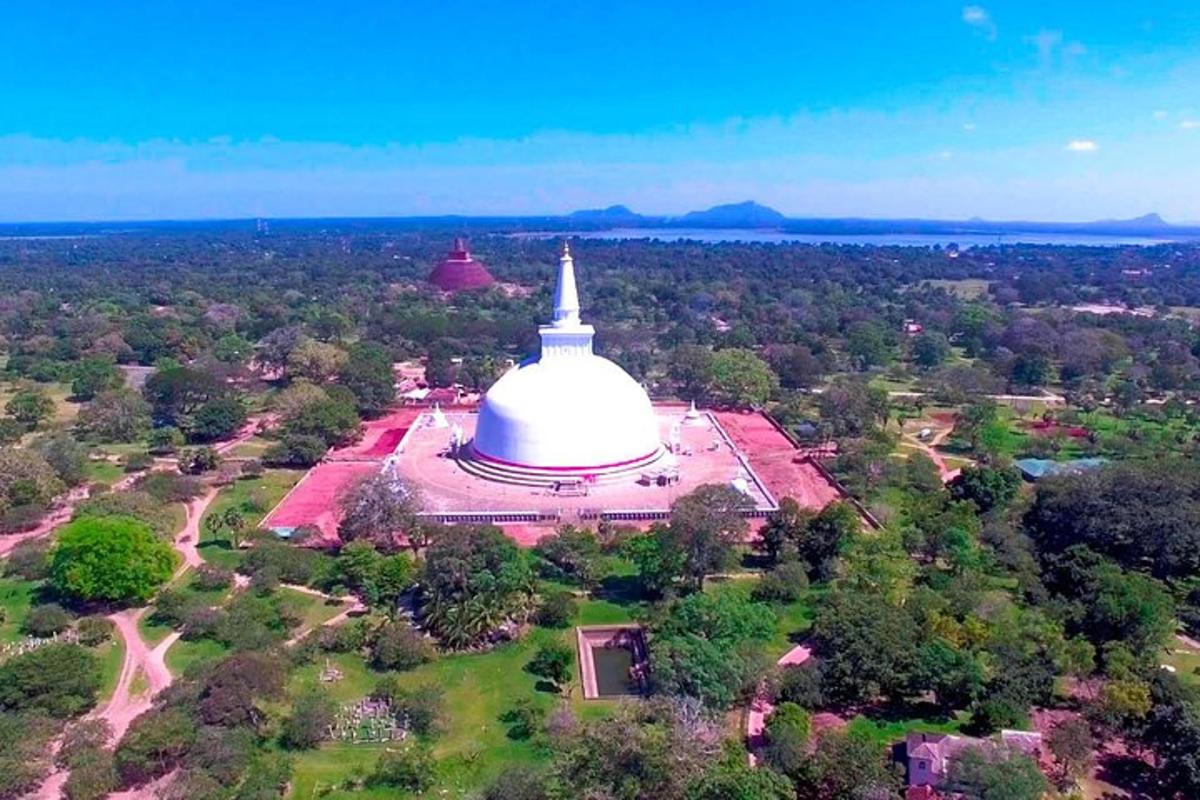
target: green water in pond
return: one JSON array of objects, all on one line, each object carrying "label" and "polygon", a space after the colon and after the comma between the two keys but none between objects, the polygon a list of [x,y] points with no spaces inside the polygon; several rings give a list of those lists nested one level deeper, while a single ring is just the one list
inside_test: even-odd
[{"label": "green water in pond", "polygon": [[636,692],[636,687],[630,680],[630,671],[633,664],[633,654],[629,649],[622,647],[598,647],[591,650],[597,682],[597,688],[599,696],[610,696],[631,694]]}]

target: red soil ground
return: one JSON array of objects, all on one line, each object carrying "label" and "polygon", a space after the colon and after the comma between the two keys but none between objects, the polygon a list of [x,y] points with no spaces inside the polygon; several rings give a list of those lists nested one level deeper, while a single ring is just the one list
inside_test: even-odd
[{"label": "red soil ground", "polygon": [[408,428],[424,409],[416,407],[402,407],[382,417],[366,422],[363,427],[363,435],[358,442],[344,447],[335,449],[329,453],[328,459],[333,461],[370,460],[380,460],[392,452]]},{"label": "red soil ground", "polygon": [[288,527],[298,527],[302,525],[314,525],[320,529],[325,539],[333,541],[337,540],[337,499],[343,488],[356,479],[376,473],[379,468],[377,461],[356,461],[324,462],[314,467],[268,515],[261,525],[265,528]]},{"label": "red soil ground", "polygon": [[714,412],[721,425],[741,451],[747,454],[755,471],[777,500],[789,495],[804,507],[819,510],[842,497],[835,485],[829,481],[813,463],[804,459],[785,436],[762,414],[754,412],[722,412]]}]

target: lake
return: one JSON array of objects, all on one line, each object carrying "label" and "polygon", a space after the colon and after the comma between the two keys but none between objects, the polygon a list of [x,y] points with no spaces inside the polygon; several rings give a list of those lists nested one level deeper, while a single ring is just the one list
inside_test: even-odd
[{"label": "lake", "polygon": [[513,236],[532,238],[555,238],[564,237],[601,240],[627,240],[648,239],[658,241],[692,241],[702,243],[740,242],[745,243],[780,243],[924,247],[945,246],[954,243],[961,248],[1015,244],[1078,246],[1149,246],[1169,243],[1175,240],[1136,236],[1117,236],[1065,233],[943,234],[825,234],[793,233],[777,230],[763,229],[617,228],[612,230],[587,231],[520,233]]}]

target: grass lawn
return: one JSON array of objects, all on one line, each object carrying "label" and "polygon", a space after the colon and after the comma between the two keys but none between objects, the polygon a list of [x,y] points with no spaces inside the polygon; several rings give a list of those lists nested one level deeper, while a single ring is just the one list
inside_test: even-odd
[{"label": "grass lawn", "polygon": [[991,282],[983,279],[929,279],[921,282],[922,286],[944,289],[948,293],[965,300],[973,300],[986,296]]},{"label": "grass lawn", "polygon": [[179,639],[166,651],[165,660],[166,666],[175,677],[181,675],[193,664],[219,658],[227,653],[228,649],[222,644],[209,639],[202,639],[194,641],[186,641]]},{"label": "grass lawn", "polygon": [[228,539],[223,530],[214,535],[207,530],[206,521],[213,516],[222,516],[229,508],[235,508],[241,513],[245,523],[244,532],[255,529],[269,510],[297,483],[304,473],[300,470],[269,470],[258,478],[238,480],[220,490],[219,494],[206,511],[201,521],[199,547],[205,560],[218,566],[232,569],[238,567],[243,554],[230,548]]},{"label": "grass lawn", "polygon": [[1163,663],[1172,667],[1176,670],[1176,674],[1182,683],[1200,688],[1200,651],[1187,648],[1177,641],[1171,643],[1171,649],[1167,656],[1163,659]]},{"label": "grass lawn", "polygon": [[0,609],[3,609],[3,621],[0,621],[0,642],[9,642],[21,640],[24,636],[20,629],[31,607],[35,601],[35,596],[40,584],[23,580],[13,577],[2,577],[0,581]]},{"label": "grass lawn", "polygon": [[888,745],[903,740],[908,732],[958,733],[969,721],[969,715],[961,711],[954,717],[947,719],[936,714],[925,715],[918,712],[911,716],[893,716],[889,714],[886,718],[870,718],[860,715],[850,720],[847,727],[848,731],[865,736],[873,741]]},{"label": "grass lawn", "polygon": [[325,599],[284,587],[279,589],[279,594],[289,606],[295,609],[302,620],[301,627],[317,627],[338,614],[346,607],[344,603],[328,603]]},{"label": "grass lawn", "polygon": [[100,658],[102,679],[100,694],[100,702],[102,703],[112,696],[119,679],[124,657],[124,651],[123,642],[118,634],[114,633],[114,638],[94,649],[93,652]]},{"label": "grass lawn", "polygon": [[[404,682],[414,686],[433,683],[445,690],[445,731],[432,742],[439,763],[437,781],[428,794],[439,797],[462,798],[471,796],[506,767],[539,762],[544,756],[530,742],[509,739],[506,725],[498,718],[519,700],[530,699],[549,710],[562,700],[557,696],[535,689],[537,679],[522,669],[541,642],[558,638],[574,647],[574,626],[563,630],[537,629],[524,639],[482,654],[449,655],[402,675]],[[395,791],[373,790],[351,791],[340,788],[346,781],[369,774],[384,745],[329,743],[314,751],[297,755],[290,797],[311,798],[332,789],[327,797],[383,798],[396,796]],[[344,674],[340,681],[321,684],[318,677],[325,665],[325,657],[294,672],[290,688],[293,695],[308,687],[317,686],[340,704],[357,700],[369,692],[382,674],[371,671],[357,654],[339,654],[327,656]],[[606,600],[582,600],[574,624],[605,624],[631,621],[630,607]],[[563,696],[584,719],[609,714],[613,701],[584,701],[576,680]]]},{"label": "grass lawn", "polygon": [[126,475],[120,464],[102,460],[90,460],[86,463],[84,472],[88,480],[111,485]]},{"label": "grass lawn", "polygon": [[261,458],[264,453],[273,443],[271,440],[256,435],[234,447],[227,455],[236,458]]}]

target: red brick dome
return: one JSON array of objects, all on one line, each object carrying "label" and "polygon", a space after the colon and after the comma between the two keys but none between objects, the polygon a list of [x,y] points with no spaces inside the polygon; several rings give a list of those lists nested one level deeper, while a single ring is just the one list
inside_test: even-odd
[{"label": "red brick dome", "polygon": [[462,238],[455,238],[453,250],[431,271],[428,280],[443,291],[454,292],[465,290],[485,288],[494,285],[495,281],[482,263],[472,258]]}]

